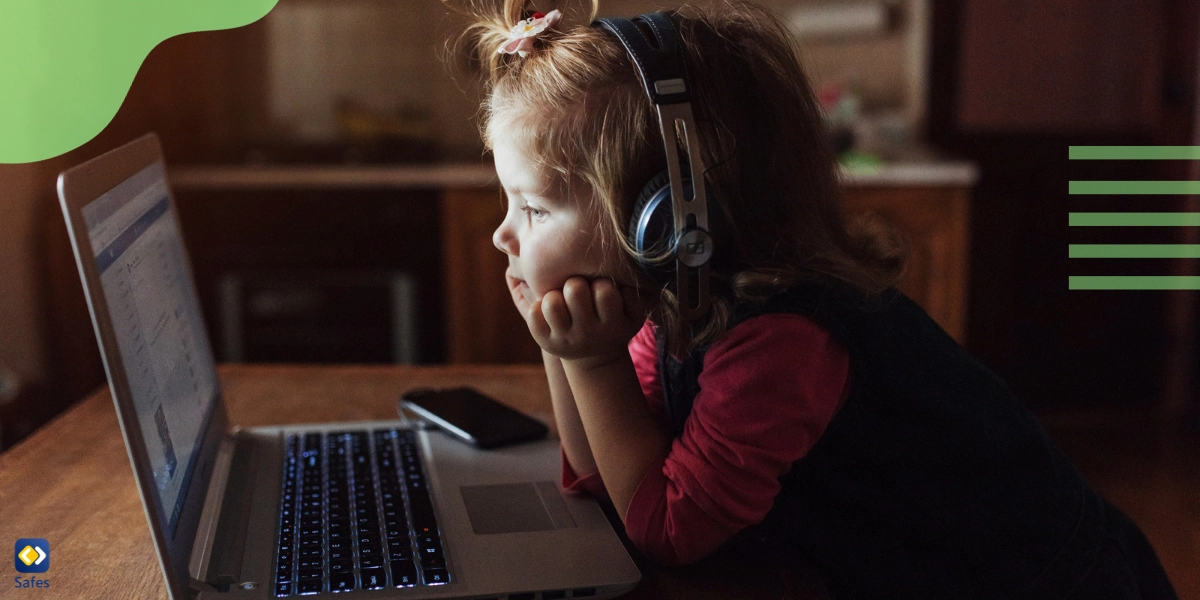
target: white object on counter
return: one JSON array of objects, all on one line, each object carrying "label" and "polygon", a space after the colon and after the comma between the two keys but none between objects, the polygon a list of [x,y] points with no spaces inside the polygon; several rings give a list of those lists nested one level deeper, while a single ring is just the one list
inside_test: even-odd
[{"label": "white object on counter", "polygon": [[841,171],[843,182],[851,186],[869,185],[874,186],[972,186],[978,179],[978,169],[973,163],[952,161],[886,163],[878,167],[861,167],[849,168],[843,167]]},{"label": "white object on counter", "polygon": [[879,35],[887,32],[889,28],[889,11],[887,3],[875,1],[838,4],[799,5],[788,11],[788,21],[794,33],[799,37],[806,40],[821,38],[840,38]]}]

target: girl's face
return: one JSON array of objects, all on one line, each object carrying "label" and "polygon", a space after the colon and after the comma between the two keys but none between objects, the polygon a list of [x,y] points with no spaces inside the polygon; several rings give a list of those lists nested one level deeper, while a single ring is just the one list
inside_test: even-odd
[{"label": "girl's face", "polygon": [[568,278],[579,275],[590,279],[613,272],[602,258],[598,243],[593,245],[598,225],[591,212],[582,210],[583,193],[568,197],[565,185],[542,170],[516,145],[507,141],[502,125],[494,131],[493,152],[497,174],[507,197],[506,216],[493,235],[494,245],[508,256],[510,276],[516,279],[519,290],[530,303],[537,301],[547,292],[561,288]]}]

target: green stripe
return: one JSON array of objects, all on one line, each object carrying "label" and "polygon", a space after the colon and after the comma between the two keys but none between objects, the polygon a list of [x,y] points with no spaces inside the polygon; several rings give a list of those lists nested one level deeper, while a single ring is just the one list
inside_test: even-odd
[{"label": "green stripe", "polygon": [[1071,212],[1069,216],[1069,226],[1200,226],[1200,213],[1176,213],[1104,212]]},{"label": "green stripe", "polygon": [[1069,290],[1200,290],[1200,277],[1196,276],[1069,276]]},{"label": "green stripe", "polygon": [[1069,181],[1069,193],[1073,195],[1141,194],[1200,194],[1200,181],[1184,180],[1180,181]]},{"label": "green stripe", "polygon": [[1163,159],[1200,160],[1200,146],[1069,146],[1069,158],[1073,160],[1080,159],[1104,159],[1118,160]]},{"label": "green stripe", "polygon": [[1069,258],[1200,258],[1200,244],[1069,244]]}]

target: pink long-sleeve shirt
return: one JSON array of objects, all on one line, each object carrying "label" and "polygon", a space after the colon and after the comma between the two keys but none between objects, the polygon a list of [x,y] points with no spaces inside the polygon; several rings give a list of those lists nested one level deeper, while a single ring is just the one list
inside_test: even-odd
[{"label": "pink long-sleeve shirt", "polygon": [[[767,314],[749,319],[731,329],[707,351],[699,381],[700,389],[681,436],[674,440],[666,459],[646,472],[629,504],[625,525],[629,539],[655,561],[667,565],[687,564],[708,555],[743,528],[763,520],[780,489],[779,478],[814,445],[846,397],[849,389],[849,357],[843,346],[823,328],[806,317],[793,314]],[[653,324],[648,321],[628,346],[649,409],[665,424],[665,410]],[[563,455],[562,484],[567,491],[608,497],[598,472],[580,478]]]}]

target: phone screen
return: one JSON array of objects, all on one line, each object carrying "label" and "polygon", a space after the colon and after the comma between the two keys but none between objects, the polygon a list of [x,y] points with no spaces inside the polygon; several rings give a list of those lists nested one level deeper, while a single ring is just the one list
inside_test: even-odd
[{"label": "phone screen", "polygon": [[405,407],[462,440],[482,448],[492,448],[545,437],[549,429],[545,425],[470,388],[458,388],[442,390],[416,390],[406,393],[401,400]]}]

